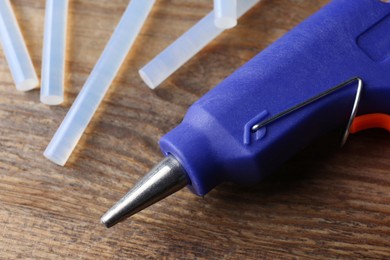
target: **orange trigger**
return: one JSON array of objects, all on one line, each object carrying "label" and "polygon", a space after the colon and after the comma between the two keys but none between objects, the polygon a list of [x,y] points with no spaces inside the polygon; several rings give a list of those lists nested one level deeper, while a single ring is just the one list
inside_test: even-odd
[{"label": "orange trigger", "polygon": [[355,133],[365,130],[373,128],[381,128],[390,131],[390,115],[378,113],[373,113],[375,114],[369,114],[356,117],[353,122],[350,129],[350,133],[354,134]]}]

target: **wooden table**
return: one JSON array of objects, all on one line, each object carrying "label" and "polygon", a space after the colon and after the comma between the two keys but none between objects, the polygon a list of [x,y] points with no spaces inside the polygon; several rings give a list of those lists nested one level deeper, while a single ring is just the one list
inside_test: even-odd
[{"label": "wooden table", "polygon": [[[294,26],[328,2],[324,0],[301,1],[295,0],[264,0],[240,20],[239,26],[224,33],[171,77],[156,91],[149,90],[139,77],[136,71],[212,9],[212,0],[159,0],[109,92],[65,168],[56,166],[41,155],[88,76],[110,36],[129,0],[71,0],[66,69],[66,101],[62,106],[50,107],[40,104],[38,89],[24,94],[15,90],[3,53],[0,55],[0,258],[104,259],[119,258],[206,258],[210,259],[277,258],[365,258],[390,258],[390,136],[384,131],[370,131],[351,137],[344,149],[330,152],[325,140],[308,149],[288,163],[273,177],[258,185],[250,188],[226,184],[219,187],[201,199],[184,190],[144,211],[125,222],[110,229],[105,229],[99,222],[100,216],[134,185],[161,157],[157,142],[160,137],[179,123],[188,107],[216,84]],[[13,5],[37,70],[40,75],[44,9],[44,0],[12,0]]]}]

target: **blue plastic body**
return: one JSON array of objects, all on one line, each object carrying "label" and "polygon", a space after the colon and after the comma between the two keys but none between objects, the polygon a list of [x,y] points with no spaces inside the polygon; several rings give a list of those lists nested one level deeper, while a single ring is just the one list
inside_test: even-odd
[{"label": "blue plastic body", "polygon": [[376,0],[334,0],[243,66],[191,106],[182,123],[163,137],[159,143],[164,155],[171,154],[181,162],[191,181],[190,189],[199,195],[204,195],[222,181],[228,181],[251,184],[259,181],[319,136],[336,128],[346,127],[352,108],[356,93],[356,86],[350,86],[278,120],[254,133],[249,132],[252,126],[352,78],[357,76],[363,79],[364,87],[358,113],[362,114],[378,112],[390,114],[390,5]]}]

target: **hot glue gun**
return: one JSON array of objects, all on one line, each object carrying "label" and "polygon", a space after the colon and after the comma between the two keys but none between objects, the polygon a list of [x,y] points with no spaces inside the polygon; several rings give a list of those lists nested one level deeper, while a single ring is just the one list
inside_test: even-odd
[{"label": "hot glue gun", "polygon": [[390,5],[381,0],[333,0],[326,6],[285,35],[223,81],[190,107],[181,124],[161,138],[160,146],[165,158],[123,198],[100,219],[105,226],[110,227],[167,196],[187,186],[196,194],[202,196],[219,184],[226,181],[247,184],[252,184],[261,180],[294,155],[319,137],[335,129],[343,129],[341,144],[345,143],[349,133],[372,127],[381,127],[390,130],[390,50]]}]

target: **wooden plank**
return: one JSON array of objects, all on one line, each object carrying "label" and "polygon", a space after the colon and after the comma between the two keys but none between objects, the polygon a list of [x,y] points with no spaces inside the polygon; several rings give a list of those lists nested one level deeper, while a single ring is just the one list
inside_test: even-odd
[{"label": "wooden plank", "polygon": [[[254,187],[238,187],[230,184],[222,185],[202,199],[184,190],[144,211],[127,221],[108,230],[98,223],[100,216],[161,158],[157,142],[160,137],[179,123],[188,107],[216,84],[294,26],[328,2],[324,0],[301,1],[295,0],[264,0],[239,21],[239,26],[224,33],[170,78],[157,91],[151,91],[142,82],[136,71],[212,9],[212,0],[158,0],[134,47],[99,110],[65,168],[56,166],[41,155],[92,69],[127,4],[128,0],[71,0],[68,37],[66,89],[66,102],[63,106],[49,107],[39,103],[39,90],[22,93],[15,91],[2,51],[0,54],[0,258],[65,258],[69,259],[176,258],[238,259],[249,258],[390,258],[390,184],[388,172],[390,168],[390,139],[386,132],[372,131],[352,136],[343,150],[328,152],[326,141],[320,142],[299,155],[286,165],[273,177]],[[44,9],[44,0],[12,0],[36,68],[40,75]]]}]

